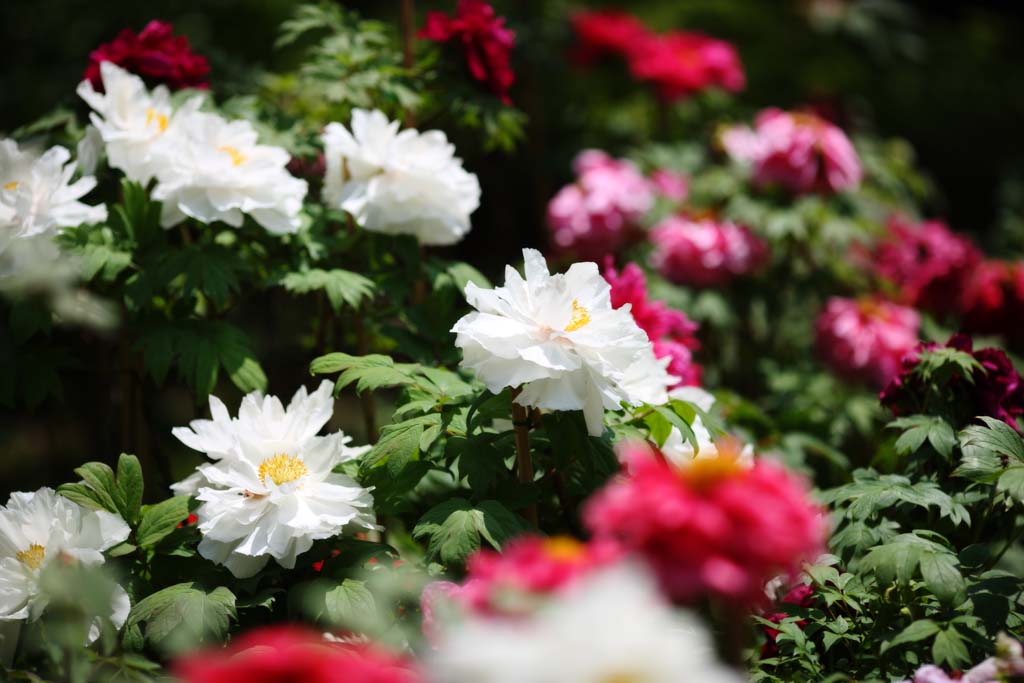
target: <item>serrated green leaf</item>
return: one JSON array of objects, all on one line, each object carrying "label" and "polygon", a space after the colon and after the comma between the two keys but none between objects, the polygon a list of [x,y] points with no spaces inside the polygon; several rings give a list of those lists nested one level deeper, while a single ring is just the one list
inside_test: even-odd
[{"label": "serrated green leaf", "polygon": [[334,269],[327,271],[319,269],[312,269],[307,271],[287,274],[281,281],[282,286],[287,290],[298,293],[307,293],[313,291],[324,291],[333,310],[337,313],[344,304],[353,309],[358,309],[365,299],[372,297],[375,289],[373,281],[357,273],[340,269]]},{"label": "serrated green leaf", "polygon": [[945,664],[950,668],[959,668],[972,663],[966,646],[958,632],[951,627],[938,631],[933,643],[932,652],[933,661],[940,665]]},{"label": "serrated green leaf", "polygon": [[126,626],[131,627],[145,623],[145,639],[162,652],[175,653],[194,648],[203,642],[222,642],[227,634],[230,621],[236,617],[235,595],[225,587],[218,587],[208,593],[193,583],[183,583],[174,585],[152,594],[137,603],[130,612]]},{"label": "serrated green leaf", "polygon": [[997,482],[997,489],[1005,492],[1018,502],[1024,502],[1024,465],[1015,465],[1005,470],[1000,476]]},{"label": "serrated green leaf", "polygon": [[136,543],[142,547],[152,547],[176,529],[178,525],[188,517],[189,511],[188,506],[189,496],[177,496],[151,506],[143,508],[136,535]]},{"label": "serrated green leaf", "polygon": [[326,617],[335,624],[348,625],[357,624],[364,622],[375,614],[376,606],[374,598],[364,581],[346,578],[334,588],[326,592],[325,599]]}]

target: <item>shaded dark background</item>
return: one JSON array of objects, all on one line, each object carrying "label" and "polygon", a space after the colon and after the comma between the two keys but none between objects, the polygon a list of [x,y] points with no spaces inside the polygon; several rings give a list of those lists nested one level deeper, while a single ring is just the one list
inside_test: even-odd
[{"label": "shaded dark background", "polygon": [[[769,105],[788,107],[811,103],[831,111],[844,126],[907,139],[936,186],[935,199],[926,211],[973,235],[994,256],[1024,255],[1021,235],[1011,229],[1024,213],[1024,11],[1018,3],[845,0],[624,0],[616,5],[636,13],[657,29],[701,30],[737,44],[747,73],[748,88],[736,98],[744,114]],[[581,4],[552,0],[495,0],[495,6],[517,33],[515,102],[531,117],[526,140],[514,155],[473,153],[457,131],[452,134],[470,169],[480,175],[484,199],[469,237],[452,253],[493,275],[525,245],[542,246],[544,202],[570,177],[570,160],[580,148],[596,146],[615,152],[650,138],[650,123],[618,113],[618,104],[644,97],[621,71],[579,72],[564,59],[571,39],[564,17]],[[73,93],[92,49],[127,26],[137,30],[153,17],[171,21],[211,63],[211,89],[219,97],[244,90],[245,76],[255,68],[273,70],[294,66],[295,54],[273,51],[277,28],[298,3],[291,0],[5,0],[0,3],[0,135],[44,114],[57,105],[79,106]],[[23,489],[69,480],[71,467],[85,460],[117,457],[117,407],[95,403],[96,389],[116,373],[84,355],[88,386],[68,386],[64,404],[48,402],[32,413],[0,418],[0,489]],[[275,293],[269,307],[254,313],[251,330],[270,379],[270,391],[286,395],[309,377],[304,371],[309,358],[275,342],[274,329],[302,324],[303,310]],[[171,387],[153,407],[155,425],[183,425],[198,413],[186,390]],[[397,26],[399,0],[368,0],[343,4]],[[357,407],[342,404],[338,423],[358,433]],[[428,9],[452,10],[456,1],[416,1],[419,22]],[[222,384],[218,391],[233,408],[239,392]],[[170,449],[169,434],[153,437]]]}]

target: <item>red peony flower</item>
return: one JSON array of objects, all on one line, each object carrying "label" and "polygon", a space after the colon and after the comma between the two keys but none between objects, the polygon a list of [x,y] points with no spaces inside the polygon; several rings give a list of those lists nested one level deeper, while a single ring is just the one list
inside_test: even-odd
[{"label": "red peony flower", "polygon": [[[787,604],[806,608],[813,604],[814,592],[813,587],[807,584],[799,584],[787,593],[780,602],[780,608]],[[766,642],[762,645],[761,657],[770,657],[778,654],[776,639],[781,632],[777,629],[762,625],[761,627],[766,635]],[[790,616],[787,612],[779,610],[764,615],[765,619],[774,623],[779,623]],[[808,624],[806,620],[801,619],[796,622],[797,626],[802,629]]]},{"label": "red peony flower", "polygon": [[722,143],[729,155],[738,161],[752,165],[754,182],[760,185],[778,184],[794,193],[822,192],[838,192],[856,188],[862,179],[863,173],[860,161],[852,144],[842,130],[817,115],[803,112],[786,112],[772,107],[761,112],[756,119],[754,131],[744,126],[731,127],[722,134]]},{"label": "red peony flower", "polygon": [[578,42],[574,55],[577,62],[587,66],[603,56],[615,56],[628,57],[640,44],[653,38],[654,34],[636,17],[625,12],[617,10],[605,10],[601,11],[584,11],[576,12],[569,18]]},{"label": "red peony flower", "polygon": [[745,87],[745,75],[736,48],[729,43],[697,33],[675,31],[662,35],[653,35],[638,41],[628,54],[629,68],[634,77],[642,81],[650,81],[656,88],[661,98],[667,101],[674,101],[715,86],[735,93]]},{"label": "red peony flower", "polygon": [[888,221],[888,235],[877,243],[868,257],[870,264],[878,275],[894,284],[899,290],[899,299],[901,303],[943,314],[953,312],[957,307],[957,301],[972,271],[981,262],[982,254],[969,238],[954,233],[941,221],[927,221],[915,224],[898,215]]},{"label": "red peony flower", "polygon": [[864,381],[880,387],[884,386],[898,373],[903,357],[917,346],[920,317],[915,310],[871,297],[856,300],[837,297],[831,297],[816,322],[816,344],[819,355],[838,375],[856,381]]},{"label": "red peony flower", "polygon": [[102,62],[109,61],[150,81],[164,84],[173,89],[209,87],[205,79],[209,71],[209,65],[206,57],[193,53],[187,37],[173,35],[173,26],[169,23],[155,20],[148,23],[138,35],[129,29],[125,29],[112,41],[101,45],[90,53],[90,62],[83,76],[98,90],[102,91],[103,87],[99,66]]},{"label": "red peony flower", "polygon": [[496,16],[493,7],[483,0],[459,0],[455,15],[451,17],[441,12],[427,12],[425,27],[419,32],[418,37],[441,43],[461,43],[470,73],[474,79],[484,84],[506,104],[511,104],[508,92],[515,79],[510,62],[510,56],[515,40],[514,32],[506,28],[504,18]]},{"label": "red peony flower", "polygon": [[768,257],[767,245],[747,229],[726,221],[717,221],[713,219],[694,219],[679,214],[665,219],[656,225],[649,236],[655,248],[650,263],[664,276],[676,283],[702,287],[724,285],[736,277],[749,274],[758,268]]},{"label": "red peony flower", "polygon": [[765,601],[764,584],[779,574],[794,575],[805,561],[813,560],[823,549],[827,531],[825,512],[811,501],[806,483],[776,462],[758,459],[751,467],[741,463],[734,453],[723,451],[715,458],[697,458],[678,470],[643,444],[626,445],[622,458],[627,464],[623,475],[598,492],[585,505],[582,518],[596,540],[614,542],[646,558],[659,577],[665,592],[676,601],[693,602],[709,596],[748,607]]},{"label": "red peony flower", "polygon": [[422,678],[405,660],[372,646],[339,644],[325,641],[321,635],[302,627],[267,627],[252,631],[237,639],[225,650],[212,650],[178,659],[173,668],[175,675],[186,683],[418,683]]},{"label": "red peony flower", "polygon": [[620,271],[615,271],[612,257],[606,257],[604,276],[611,286],[611,302],[614,309],[630,303],[633,317],[638,326],[646,332],[654,347],[655,355],[659,358],[671,358],[667,371],[681,380],[676,386],[696,386],[700,384],[701,368],[693,360],[692,352],[700,347],[695,334],[700,325],[690,320],[683,312],[668,307],[664,302],[649,299],[643,271],[634,263],[629,263]]},{"label": "red peony flower", "polygon": [[1017,346],[1024,346],[1024,325],[1020,324],[1024,316],[1024,262],[1014,263],[988,259],[978,264],[966,279],[959,303],[964,329],[969,332],[983,334],[999,334],[1005,336],[1008,342]]}]

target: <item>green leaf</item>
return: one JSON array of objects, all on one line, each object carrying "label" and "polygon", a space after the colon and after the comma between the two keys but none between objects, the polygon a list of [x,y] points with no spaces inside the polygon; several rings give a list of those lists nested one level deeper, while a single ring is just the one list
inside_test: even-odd
[{"label": "green leaf", "polygon": [[131,265],[132,256],[130,252],[121,250],[109,244],[98,244],[88,243],[80,249],[82,275],[84,280],[92,280],[102,272],[102,280],[109,282],[113,282],[122,271]]},{"label": "green leaf", "polygon": [[113,470],[104,463],[94,462],[89,462],[74,470],[92,490],[96,499],[102,503],[104,509],[124,516],[124,512],[126,505],[122,492],[117,486]]},{"label": "green leaf", "polygon": [[892,639],[883,643],[880,650],[881,654],[885,652],[889,649],[898,645],[919,641],[932,636],[939,632],[940,628],[935,622],[929,619],[921,619],[911,623]]},{"label": "green leaf", "polygon": [[329,620],[337,624],[357,624],[363,622],[374,615],[376,611],[375,599],[364,581],[346,578],[336,587],[328,591],[325,596],[326,615]]},{"label": "green leaf", "polygon": [[480,548],[482,538],[498,550],[511,537],[527,528],[527,524],[497,501],[485,501],[475,508],[469,501],[462,498],[453,498],[439,504],[425,513],[414,529],[414,537],[419,538],[425,537],[429,538],[427,556],[449,566],[463,564],[468,556]]},{"label": "green leaf", "polygon": [[949,457],[956,442],[955,436],[951,426],[940,417],[921,415],[912,415],[892,421],[887,427],[905,430],[896,441],[895,448],[901,454],[905,455],[917,452],[926,440],[942,455]]},{"label": "green leaf", "polygon": [[310,365],[310,373],[314,375],[338,373],[350,368],[394,367],[394,361],[388,356],[377,354],[371,354],[363,356],[354,356],[341,352],[333,352],[314,359]]},{"label": "green leaf", "polygon": [[136,534],[136,541],[139,546],[146,547],[152,547],[175,530],[180,523],[187,519],[189,512],[189,496],[177,496],[156,504],[143,508],[138,528]]},{"label": "green leaf", "polygon": [[204,642],[219,643],[226,637],[230,621],[237,617],[234,594],[225,587],[218,587],[208,593],[193,583],[181,583],[151,594],[133,606],[126,624],[127,629],[145,622],[145,635],[147,642],[163,652],[174,653],[193,648]]},{"label": "green leaf", "polygon": [[339,312],[343,304],[353,309],[358,309],[364,300],[373,296],[375,286],[373,281],[357,273],[340,269],[334,269],[327,271],[319,269],[313,269],[302,272],[290,273],[281,280],[281,285],[289,291],[297,293],[307,293],[313,291],[324,291],[334,312]]},{"label": "green leaf", "polygon": [[467,283],[472,282],[482,288],[489,289],[494,287],[487,278],[471,265],[461,262],[457,262],[449,265],[447,271],[452,277],[456,287],[460,292],[464,292]]},{"label": "green leaf", "polygon": [[1024,502],[1024,465],[1015,465],[1005,470],[999,478],[997,484],[997,489],[1005,492],[1018,502]]},{"label": "green leaf", "polygon": [[972,663],[966,646],[960,634],[950,626],[938,632],[935,638],[932,649],[932,657],[935,663],[940,665],[944,663],[950,668],[959,668]]},{"label": "green leaf", "polygon": [[117,473],[117,484],[125,501],[125,520],[133,526],[138,520],[140,511],[144,485],[141,466],[137,457],[133,455],[122,453],[119,458]]},{"label": "green leaf", "polygon": [[1000,420],[984,416],[977,418],[984,422],[985,426],[973,425],[968,427],[961,431],[959,436],[962,449],[966,451],[973,448],[977,448],[1000,455],[1020,463],[1024,463],[1024,442],[1014,429]]},{"label": "green leaf", "polygon": [[378,441],[366,455],[362,465],[367,468],[373,468],[387,464],[388,470],[397,475],[409,462],[418,458],[420,451],[420,441],[426,428],[440,424],[441,414],[433,413],[383,427]]},{"label": "green leaf", "polygon": [[93,489],[84,483],[70,483],[61,485],[56,489],[59,494],[80,505],[88,509],[99,510],[105,510],[109,509],[105,505],[98,497]]},{"label": "green leaf", "polygon": [[922,577],[930,590],[941,602],[955,606],[963,602],[966,598],[966,584],[963,577],[957,567],[957,561],[955,556],[949,553],[943,553],[923,552],[920,558],[920,569]]}]

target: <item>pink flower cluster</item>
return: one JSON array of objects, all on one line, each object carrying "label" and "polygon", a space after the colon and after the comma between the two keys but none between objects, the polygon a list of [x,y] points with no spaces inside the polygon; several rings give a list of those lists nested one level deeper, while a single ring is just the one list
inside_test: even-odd
[{"label": "pink flower cluster", "polygon": [[749,468],[727,454],[712,458],[700,458],[677,470],[643,444],[632,444],[620,456],[627,464],[626,473],[595,494],[585,505],[582,517],[595,540],[614,542],[646,559],[659,577],[666,593],[676,601],[691,602],[710,594],[722,600],[748,606],[763,602],[765,582],[781,574],[794,576],[804,561],[813,560],[823,549],[827,531],[824,511],[811,501],[806,483],[775,462],[759,459]]},{"label": "pink flower cluster", "polygon": [[456,43],[462,47],[469,72],[474,79],[482,83],[506,104],[512,104],[508,93],[515,79],[511,64],[511,54],[515,41],[515,33],[505,27],[505,18],[496,16],[492,6],[483,0],[459,0],[454,17],[450,17],[442,12],[432,11],[427,13],[425,25],[417,36],[441,43]]},{"label": "pink flower cluster", "polygon": [[656,357],[671,359],[667,369],[670,375],[681,378],[677,386],[699,386],[701,379],[701,367],[693,361],[693,352],[700,347],[696,335],[699,325],[691,320],[681,311],[669,308],[663,301],[649,299],[644,272],[634,263],[629,263],[620,271],[615,270],[613,261],[610,256],[605,263],[604,276],[611,286],[611,302],[614,309],[630,303],[633,317],[638,326],[646,332],[653,344]]},{"label": "pink flower cluster", "polygon": [[731,91],[743,90],[746,79],[736,48],[730,43],[693,32],[673,31],[663,34],[656,34],[634,16],[618,10],[580,11],[570,18],[578,40],[576,55],[579,64],[590,64],[602,56],[623,57],[634,79],[653,84],[661,99],[673,101],[713,87],[718,87]]},{"label": "pink flower cluster", "polygon": [[638,230],[637,222],[654,204],[654,192],[650,184],[635,165],[629,161],[613,158],[600,150],[587,150],[580,153],[574,161],[574,170],[577,176],[576,182],[561,189],[550,201],[547,211],[547,221],[555,251],[583,260],[601,260],[605,255],[617,252],[634,238]]},{"label": "pink flower cluster", "polygon": [[112,42],[102,44],[90,53],[90,62],[83,76],[98,90],[102,90],[103,86],[100,74],[100,63],[108,61],[153,82],[165,84],[172,89],[193,88],[207,88],[205,78],[210,69],[206,57],[192,52],[188,39],[183,36],[174,36],[171,23],[155,20],[149,22],[138,35],[126,27]]},{"label": "pink flower cluster", "polygon": [[920,317],[915,310],[872,297],[857,300],[837,297],[831,297],[816,322],[816,344],[819,355],[838,375],[857,381],[864,381],[881,388],[898,373],[902,358],[917,346]]},{"label": "pink flower cluster", "polygon": [[318,633],[301,628],[284,626],[259,629],[235,639],[226,650],[212,650],[191,655],[177,661],[174,666],[175,679],[187,683],[354,683],[418,683],[423,678],[407,661],[375,647],[367,645],[354,646],[328,642]]},{"label": "pink flower cluster", "polygon": [[760,186],[779,185],[793,193],[826,192],[839,192],[857,188],[863,176],[862,166],[853,145],[841,129],[815,114],[783,111],[775,108],[764,109],[757,117],[754,129],[744,126],[737,126],[726,130],[722,136],[722,144],[729,155],[736,160],[752,166],[754,182]]},{"label": "pink flower cluster", "polygon": [[709,218],[699,219],[676,215],[665,219],[655,226],[650,235],[654,248],[650,263],[664,276],[675,283],[703,287],[722,285],[739,276],[750,274],[766,261],[768,254],[767,245],[746,228],[727,221],[719,221]]}]

